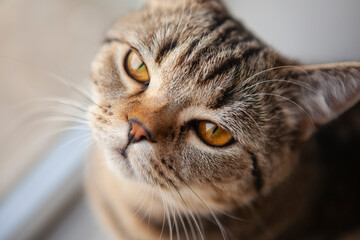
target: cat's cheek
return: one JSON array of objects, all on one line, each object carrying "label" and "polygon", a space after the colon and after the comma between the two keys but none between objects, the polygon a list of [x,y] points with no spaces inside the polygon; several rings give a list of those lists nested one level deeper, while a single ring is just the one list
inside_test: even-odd
[{"label": "cat's cheek", "polygon": [[[121,148],[127,144],[129,127],[128,123],[121,121],[117,121],[113,119],[105,118],[100,118],[98,114],[88,114],[89,118],[89,125],[92,131],[92,134],[96,142],[104,149],[116,149]],[[97,112],[92,112],[95,113]]]}]

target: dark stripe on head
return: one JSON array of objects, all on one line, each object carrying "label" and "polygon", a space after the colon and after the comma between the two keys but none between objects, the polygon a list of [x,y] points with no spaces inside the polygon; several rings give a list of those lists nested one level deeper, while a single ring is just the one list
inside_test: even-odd
[{"label": "dark stripe on head", "polygon": [[252,34],[246,33],[246,35],[241,35],[243,36],[239,39],[238,40],[239,43],[243,43],[248,42],[255,40],[255,38]]},{"label": "dark stripe on head", "polygon": [[[263,49],[263,47],[253,47],[255,48],[250,48],[244,51],[241,57],[233,57],[228,59],[221,64],[208,74],[203,80],[203,82],[213,79],[218,76],[227,72],[236,67],[238,72],[239,66],[242,62],[246,62],[251,57],[255,55],[258,55]],[[237,72],[234,73],[237,74]],[[236,76],[237,75],[233,76],[236,77]]]},{"label": "dark stripe on head", "polygon": [[261,172],[258,165],[258,161],[256,155],[254,153],[250,152],[249,152],[252,162],[253,166],[252,171],[252,175],[254,176],[255,180],[254,185],[255,183],[255,188],[259,191],[260,191],[263,185],[262,173]]},{"label": "dark stripe on head", "polygon": [[214,101],[210,107],[212,109],[217,109],[222,107],[227,104],[232,100],[234,95],[237,92],[234,90],[237,83],[236,81],[233,81],[233,84],[228,87],[222,92],[221,96],[217,98],[215,102]]},{"label": "dark stripe on head", "polygon": [[159,64],[161,64],[162,61],[165,56],[174,49],[176,48],[178,41],[177,39],[171,39],[171,41],[166,42],[159,50],[156,57],[155,58],[155,62]]},{"label": "dark stripe on head", "polygon": [[[199,36],[198,37],[198,38],[191,43],[187,51],[178,58],[178,60],[177,64],[179,64],[185,60],[186,58],[190,56],[193,51],[199,44],[201,40],[207,37],[212,33],[222,26],[228,21],[233,21],[229,16],[225,16],[224,18],[223,15],[220,19],[216,20],[214,24],[208,27],[208,31],[204,32],[204,34]],[[197,52],[197,56],[194,57],[194,59],[201,58],[202,56],[203,51],[207,49],[207,46],[204,46],[201,50]],[[234,30],[235,29],[229,29],[230,32]],[[199,60],[195,60],[196,63]],[[224,33],[227,34],[229,33]]]},{"label": "dark stripe on head", "polygon": [[[203,58],[203,54],[210,48],[214,46],[222,44],[223,41],[227,38],[230,33],[238,29],[240,27],[234,27],[233,22],[233,20],[229,17],[224,17],[226,18],[222,18],[215,23],[214,25],[209,27],[209,31],[208,31],[199,37],[200,41],[207,38],[212,35],[212,33],[218,34],[217,38],[215,38],[206,45],[202,47],[199,51],[197,51],[195,56],[193,57],[194,61],[194,62],[198,62]],[[231,24],[233,26],[229,27],[230,26],[224,27],[226,29],[221,30],[222,27],[227,24]]]},{"label": "dark stripe on head", "polygon": [[236,26],[232,26],[228,28],[223,31],[214,42],[214,44],[220,44],[224,43],[226,39],[228,39],[233,32],[238,30],[238,27]]},{"label": "dark stripe on head", "polygon": [[181,54],[178,59],[176,65],[178,65],[185,61],[185,59],[189,57],[193,51],[195,47],[199,44],[200,40],[201,39],[195,39],[190,45],[185,53]]},{"label": "dark stripe on head", "polygon": [[223,43],[226,47],[233,50],[234,49],[235,49],[242,44],[256,40],[254,39],[256,38],[250,35],[246,35],[244,36],[238,37],[231,39],[230,39]]},{"label": "dark stripe on head", "polygon": [[232,19],[228,16],[224,16],[226,17],[221,17],[220,19],[216,20],[214,24],[213,25],[209,27],[209,32],[212,32],[221,27],[227,20],[231,20]]},{"label": "dark stripe on head", "polygon": [[214,78],[217,76],[229,71],[230,70],[237,66],[239,66],[242,60],[242,58],[236,57],[232,57],[234,58],[230,58],[225,61],[206,76],[203,80],[205,82]]},{"label": "dark stripe on head", "polygon": [[[242,39],[247,38],[249,35],[246,31],[242,24],[232,19],[226,22],[229,23],[226,29],[219,29],[219,34],[218,38],[214,41],[214,43],[219,44],[227,44],[227,41],[235,41],[235,38],[237,42],[241,42],[241,38],[240,41],[239,41],[239,37],[240,35]],[[237,32],[237,34],[236,35],[232,35],[233,32]]]},{"label": "dark stripe on head", "polygon": [[241,59],[245,62],[250,58],[255,55],[259,55],[259,53],[264,49],[261,47],[255,47],[253,48],[252,48],[245,50],[241,57],[243,58]]}]

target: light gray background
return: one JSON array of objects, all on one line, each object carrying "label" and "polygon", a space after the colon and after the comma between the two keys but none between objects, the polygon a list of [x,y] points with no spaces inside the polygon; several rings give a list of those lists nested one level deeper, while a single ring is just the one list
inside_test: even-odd
[{"label": "light gray background", "polygon": [[262,38],[271,45],[287,56],[298,59],[306,63],[315,63],[339,61],[360,61],[360,1],[356,0],[290,0],[227,0],[232,13],[241,19]]}]

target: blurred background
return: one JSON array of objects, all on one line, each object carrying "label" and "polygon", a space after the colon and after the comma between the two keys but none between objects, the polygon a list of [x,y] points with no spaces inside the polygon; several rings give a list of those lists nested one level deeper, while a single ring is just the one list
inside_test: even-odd
[{"label": "blurred background", "polygon": [[[86,126],[85,110],[89,103],[89,68],[106,30],[117,18],[140,7],[144,0],[5,0],[0,0],[0,7],[0,240],[7,239],[106,239],[89,209],[82,188],[83,163],[91,152],[91,136]],[[301,61],[306,64],[342,61],[360,61],[360,0],[304,0],[300,1],[272,0],[224,0],[232,13],[240,19],[263,40],[287,56]]]}]

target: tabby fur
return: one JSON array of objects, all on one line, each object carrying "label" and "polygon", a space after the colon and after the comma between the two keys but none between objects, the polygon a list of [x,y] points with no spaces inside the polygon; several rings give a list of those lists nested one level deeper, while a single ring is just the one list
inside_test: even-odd
[{"label": "tabby fur", "polygon": [[[98,145],[88,166],[87,179],[87,191],[95,211],[114,239],[327,239],[350,234],[358,229],[360,215],[357,164],[360,155],[356,145],[360,135],[359,105],[347,112],[360,99],[360,63],[341,63],[312,66],[303,66],[284,57],[260,40],[230,15],[220,0],[150,0],[143,8],[120,19],[107,33],[105,41],[92,65],[92,77],[96,104],[89,109],[90,124]],[[196,135],[190,124],[192,120],[210,120],[229,132],[235,139],[235,143],[223,148],[208,147]],[[137,51],[144,60],[150,75],[150,85],[145,87],[131,79],[125,72],[124,59],[130,49]],[[128,145],[129,118],[136,118],[151,132],[152,140],[145,140]],[[126,146],[126,154],[118,153]],[[346,144],[353,146],[349,151]]]}]

